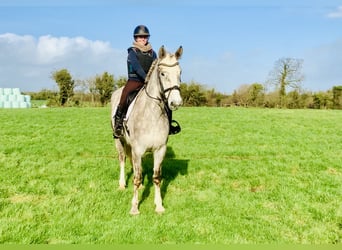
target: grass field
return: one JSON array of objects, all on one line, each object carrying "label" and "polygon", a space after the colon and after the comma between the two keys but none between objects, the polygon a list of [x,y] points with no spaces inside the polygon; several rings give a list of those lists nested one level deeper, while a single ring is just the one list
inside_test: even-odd
[{"label": "grass field", "polygon": [[298,110],[219,108],[182,108],[173,114],[182,126],[182,133],[170,137],[167,155],[164,161],[162,191],[166,212],[162,215],[155,214],[153,202],[154,191],[151,179],[151,156],[147,153],[143,163],[145,170],[144,188],[140,193],[140,216],[130,216],[129,212],[132,195],[132,173],[127,165],[128,188],[124,191],[118,190],[118,179],[119,169],[110,129],[108,108],[58,108],[54,109],[1,109],[0,115],[0,243],[100,243],[104,244],[153,243],[225,243],[304,243],[317,244],[342,242],[342,112],[327,110]]}]

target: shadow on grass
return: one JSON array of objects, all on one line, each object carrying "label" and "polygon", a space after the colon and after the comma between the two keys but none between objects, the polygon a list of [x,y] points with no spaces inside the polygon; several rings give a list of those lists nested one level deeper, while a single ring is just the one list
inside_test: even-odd
[{"label": "shadow on grass", "polygon": [[[184,160],[175,158],[175,153],[171,147],[167,147],[167,151],[164,159],[162,163],[162,176],[161,193],[163,200],[167,193],[167,190],[171,182],[176,179],[178,175],[188,175],[188,164],[189,160],[187,159]],[[149,196],[151,192],[151,188],[153,187],[153,153],[149,153],[144,156],[142,162],[143,172],[144,188],[139,205],[143,203]],[[131,172],[130,176],[133,174]]]}]

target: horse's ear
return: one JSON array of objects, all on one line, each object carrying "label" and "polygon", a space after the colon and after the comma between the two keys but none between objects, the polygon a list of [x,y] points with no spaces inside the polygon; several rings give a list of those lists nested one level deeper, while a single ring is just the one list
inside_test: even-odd
[{"label": "horse's ear", "polygon": [[178,59],[182,56],[183,52],[183,49],[181,45],[175,53],[176,58]]},{"label": "horse's ear", "polygon": [[159,50],[158,57],[161,59],[165,57],[166,55],[166,51],[164,47],[164,46],[165,45],[161,46]]}]

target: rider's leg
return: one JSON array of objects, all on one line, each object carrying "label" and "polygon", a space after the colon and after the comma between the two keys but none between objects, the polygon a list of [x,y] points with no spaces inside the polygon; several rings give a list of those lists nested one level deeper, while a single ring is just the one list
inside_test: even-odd
[{"label": "rider's leg", "polygon": [[122,91],[121,98],[114,117],[114,121],[115,125],[114,130],[114,135],[115,137],[119,137],[123,136],[123,120],[126,114],[128,107],[128,97],[130,93],[135,91],[145,85],[141,82],[136,81],[128,80]]}]

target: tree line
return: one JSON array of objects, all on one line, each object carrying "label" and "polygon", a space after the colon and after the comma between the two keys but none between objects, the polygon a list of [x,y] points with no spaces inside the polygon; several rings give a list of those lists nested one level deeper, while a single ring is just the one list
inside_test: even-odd
[{"label": "tree line", "polygon": [[[275,62],[274,67],[271,71],[265,83],[260,83],[244,84],[240,86],[231,94],[226,94],[218,92],[214,89],[208,89],[205,85],[192,81],[189,83],[181,83],[180,89],[183,100],[185,106],[208,106],[223,107],[236,106],[251,107],[284,108],[297,109],[301,108],[324,109],[342,109],[342,85],[337,85],[325,91],[314,92],[302,89],[301,84],[304,78],[302,71],[303,60],[292,58],[281,58]],[[99,106],[105,106],[110,100],[112,92],[125,84],[127,80],[126,76],[115,79],[113,75],[106,72],[100,75],[83,80],[74,80],[67,69],[56,70],[51,74],[51,78],[54,79],[60,91],[55,91],[44,89],[38,92],[28,93],[33,100],[48,100],[47,106],[82,106],[86,105]]]}]

